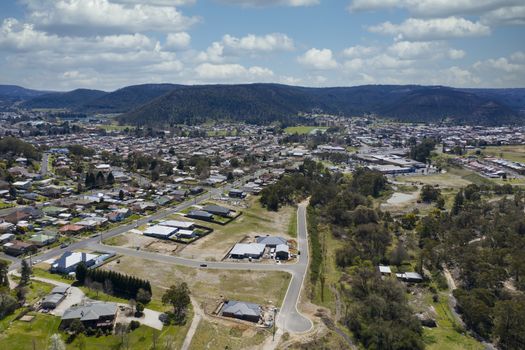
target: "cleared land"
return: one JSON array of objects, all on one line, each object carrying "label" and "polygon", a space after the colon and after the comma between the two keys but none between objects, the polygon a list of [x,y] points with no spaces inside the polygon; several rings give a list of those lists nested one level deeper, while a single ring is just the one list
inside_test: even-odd
[{"label": "cleared land", "polygon": [[208,349],[243,349],[247,347],[252,347],[261,344],[271,333],[266,330],[257,330],[252,327],[244,325],[238,325],[231,327],[224,327],[224,325],[209,321],[204,319],[200,322],[189,349],[195,350]]},{"label": "cleared land", "polygon": [[244,271],[225,271],[209,269],[196,269],[180,266],[169,265],[143,259],[127,257],[122,257],[119,264],[114,261],[107,264],[101,268],[118,271],[123,273],[132,274],[140,278],[148,279],[151,283],[153,290],[153,299],[160,299],[165,290],[174,283],[186,282],[190,288],[192,295],[202,306],[206,312],[211,313],[218,304],[219,300],[224,298],[266,304],[280,305],[285,295],[290,279],[290,274],[283,272],[256,272],[248,270]]},{"label": "cleared land", "polygon": [[[482,149],[481,150],[481,155],[484,155],[492,157],[496,157],[506,159],[512,161],[525,163],[525,145],[508,145],[504,146],[488,146]],[[470,151],[469,155],[475,154],[475,151]]]},{"label": "cleared land", "polygon": [[[256,235],[275,235],[290,239],[295,238],[289,235],[289,229],[291,217],[295,217],[295,208],[291,207],[285,207],[276,212],[270,212],[260,206],[259,197],[252,197],[247,200],[247,208],[233,208],[244,213],[228,224],[224,225],[212,224],[196,220],[202,225],[215,229],[212,233],[200,239],[193,243],[183,247],[177,254],[181,256],[193,259],[216,261],[221,260],[229,252],[233,245],[248,236],[252,237]],[[217,202],[217,204],[224,205],[224,203]]]},{"label": "cleared land", "polygon": [[289,127],[285,129],[285,132],[289,134],[298,134],[302,135],[303,134],[307,134],[311,132],[316,129],[322,130],[326,130],[327,129],[326,127],[310,126],[297,126],[293,127]]}]

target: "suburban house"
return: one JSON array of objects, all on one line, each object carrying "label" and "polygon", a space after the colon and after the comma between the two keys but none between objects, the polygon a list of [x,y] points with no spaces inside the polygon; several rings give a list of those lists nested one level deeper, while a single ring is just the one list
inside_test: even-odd
[{"label": "suburban house", "polygon": [[233,189],[229,191],[228,196],[231,198],[237,198],[242,199],[246,197],[246,193],[245,193],[241,190],[237,189]]},{"label": "suburban house", "polygon": [[279,245],[288,245],[287,241],[285,238],[274,236],[261,236],[256,238],[256,242],[259,243],[263,244],[268,247],[271,248],[275,248]]},{"label": "suburban house", "polygon": [[26,253],[32,250],[36,251],[37,247],[34,244],[17,240],[14,240],[14,241],[6,243],[3,245],[4,249],[4,252],[8,255],[14,256],[18,256]]},{"label": "suburban house", "polygon": [[167,220],[160,223],[161,225],[166,226],[189,230],[194,228],[195,224],[194,222],[186,221],[171,220]]},{"label": "suburban house", "polygon": [[186,190],[175,190],[170,193],[175,197],[176,200],[180,201],[185,199],[188,195],[188,191]]},{"label": "suburban house", "polygon": [[82,262],[88,267],[89,267],[95,264],[98,257],[98,255],[81,252],[64,252],[51,266],[51,271],[63,274],[68,274],[75,271],[78,264]]},{"label": "suburban house", "polygon": [[53,243],[57,240],[57,236],[55,235],[40,233],[42,234],[38,234],[32,235],[29,239],[29,241],[39,247],[42,247]]},{"label": "suburban house", "polygon": [[14,230],[15,226],[14,224],[7,222],[1,222],[0,225],[0,233],[8,233]]},{"label": "suburban house", "polygon": [[8,242],[14,239],[15,238],[15,234],[9,233],[3,233],[5,234],[0,234],[0,244],[3,244]]},{"label": "suburban house", "polygon": [[209,213],[214,215],[218,215],[224,217],[228,217],[232,210],[228,208],[217,205],[211,204],[213,205],[208,205],[204,206],[202,210]]},{"label": "suburban house", "polygon": [[20,221],[24,221],[25,220],[41,218],[43,215],[42,211],[32,207],[26,207],[24,208],[16,209],[16,210],[6,215],[0,217],[0,218],[9,223],[16,224]]},{"label": "suburban house", "polygon": [[290,256],[289,250],[289,246],[286,244],[280,244],[276,246],[275,254],[275,258],[279,260],[288,260]]},{"label": "suburban house", "polygon": [[222,310],[222,316],[235,318],[239,319],[253,322],[258,323],[261,317],[261,308],[258,304],[236,301],[231,300],[224,303]]},{"label": "suburban house", "polygon": [[149,227],[143,232],[144,235],[162,239],[169,239],[172,235],[176,233],[178,229],[173,227],[166,226],[160,225],[157,225]]},{"label": "suburban house", "polygon": [[210,213],[206,211],[200,210],[192,210],[194,211],[190,211],[187,215],[187,217],[200,220],[207,221],[212,221],[213,219],[213,215]]},{"label": "suburban house", "polygon": [[249,258],[257,259],[261,258],[264,253],[265,248],[265,244],[255,243],[237,243],[230,252],[230,258],[240,259]]},{"label": "suburban house", "polygon": [[59,229],[60,234],[61,233],[66,234],[77,234],[87,229],[85,226],[72,224],[68,224],[63,226]]},{"label": "suburban house", "polygon": [[118,307],[116,303],[95,302],[84,305],[74,306],[66,310],[63,315],[61,321],[61,328],[66,328],[75,320],[80,320],[85,328],[99,328],[112,329],[116,320],[118,311]]},{"label": "suburban house", "polygon": [[41,304],[42,308],[47,309],[53,309],[57,307],[65,298],[70,288],[69,286],[57,286],[42,300]]},{"label": "suburban house", "polygon": [[196,234],[194,230],[179,229],[176,233],[177,238],[188,239],[190,239],[196,237]]}]

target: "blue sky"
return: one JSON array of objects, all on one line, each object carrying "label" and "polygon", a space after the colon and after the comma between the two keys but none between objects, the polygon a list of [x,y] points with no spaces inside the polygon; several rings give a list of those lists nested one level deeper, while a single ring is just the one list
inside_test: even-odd
[{"label": "blue sky", "polygon": [[349,86],[367,84],[410,84],[445,85],[463,87],[525,87],[525,3],[521,0],[196,0],[5,0],[0,3],[0,83],[43,89],[68,90],[81,87],[111,90],[127,85],[154,82],[165,82],[189,84],[271,82],[309,86]]}]

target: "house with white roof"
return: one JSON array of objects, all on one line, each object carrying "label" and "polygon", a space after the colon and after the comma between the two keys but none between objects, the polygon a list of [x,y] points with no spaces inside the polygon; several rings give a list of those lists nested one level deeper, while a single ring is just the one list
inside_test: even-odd
[{"label": "house with white roof", "polygon": [[77,266],[82,262],[88,267],[89,267],[95,264],[99,255],[82,252],[66,252],[55,261],[51,266],[51,271],[64,274],[68,274],[75,271]]}]

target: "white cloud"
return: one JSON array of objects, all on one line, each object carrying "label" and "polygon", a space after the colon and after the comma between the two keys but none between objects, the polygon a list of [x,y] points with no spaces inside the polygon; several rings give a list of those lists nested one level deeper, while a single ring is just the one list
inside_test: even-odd
[{"label": "white cloud", "polygon": [[213,44],[206,49],[206,51],[201,52],[197,55],[196,59],[201,62],[211,62],[218,63],[223,61],[224,59],[223,55],[224,51],[224,45],[218,42],[214,42]]},{"label": "white cloud", "polygon": [[162,7],[143,4],[126,5],[112,2],[108,0],[62,0],[54,1],[44,0],[44,4],[28,6],[31,10],[29,17],[30,21],[40,28],[44,28],[49,31],[73,33],[78,34],[86,33],[90,35],[95,31],[99,33],[104,32],[133,32],[150,31],[170,32],[187,29],[198,21],[198,17],[186,17],[174,7]]},{"label": "white cloud", "polygon": [[507,7],[494,10],[487,13],[481,17],[481,22],[489,24],[497,24],[520,25],[525,25],[525,6],[513,6],[511,7]]},{"label": "white cloud", "polygon": [[247,68],[239,64],[220,64],[202,63],[194,69],[199,79],[207,81],[225,80],[246,81],[260,81],[271,77],[275,74],[270,69],[257,66]]},{"label": "white cloud", "polygon": [[364,46],[356,45],[358,46],[354,46],[344,49],[343,54],[346,57],[365,57],[374,54],[378,51],[378,47],[372,47]]},{"label": "white cloud", "polygon": [[455,60],[464,58],[466,56],[466,52],[462,50],[454,49],[449,49],[448,52],[448,57]]},{"label": "white cloud", "polygon": [[508,73],[517,73],[521,74],[522,79],[525,78],[525,53],[520,51],[514,53],[508,57],[501,57],[493,59],[489,59],[484,61],[479,61],[474,64],[474,68],[478,70],[493,70]]},{"label": "white cloud", "polygon": [[246,6],[253,7],[281,6],[297,7],[306,6],[310,6],[319,4],[321,0],[217,0],[220,2],[226,4]]},{"label": "white cloud", "polygon": [[191,41],[191,37],[188,33],[184,32],[179,32],[177,33],[170,33],[166,36],[165,47],[165,48],[174,49],[180,49],[185,48],[189,46]]},{"label": "white cloud", "polygon": [[145,4],[153,6],[171,7],[174,6],[183,6],[192,5],[196,3],[196,0],[109,0],[114,3],[129,4]]},{"label": "white cloud", "polygon": [[390,22],[385,22],[381,24],[367,28],[372,32],[382,34],[395,36],[397,40],[410,40],[414,41],[437,40],[466,37],[482,36],[490,34],[490,28],[478,22],[473,22],[463,18],[453,17],[429,19],[426,20],[422,19],[410,18],[399,24],[394,24]]},{"label": "white cloud", "polygon": [[302,55],[298,57],[298,62],[308,67],[319,70],[326,70],[333,69],[337,67],[337,63],[333,56],[331,49],[323,49],[311,48]]},{"label": "white cloud", "polygon": [[261,36],[250,34],[246,36],[239,38],[229,35],[224,35],[222,39],[222,43],[225,46],[237,51],[261,52],[284,51],[289,51],[294,49],[294,45],[293,40],[286,35],[281,33],[273,33]]},{"label": "white cloud", "polygon": [[456,15],[477,15],[518,5],[523,5],[523,0],[456,0],[452,1],[442,0],[353,0],[347,8],[351,11],[365,11],[389,8],[400,8],[407,9],[413,15],[423,17],[444,17]]}]

